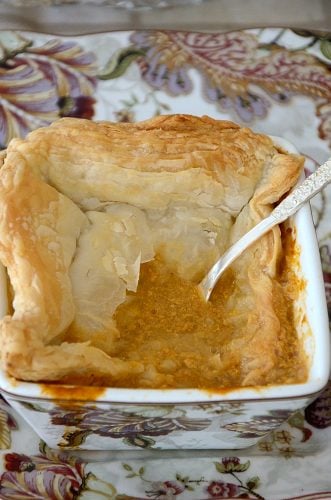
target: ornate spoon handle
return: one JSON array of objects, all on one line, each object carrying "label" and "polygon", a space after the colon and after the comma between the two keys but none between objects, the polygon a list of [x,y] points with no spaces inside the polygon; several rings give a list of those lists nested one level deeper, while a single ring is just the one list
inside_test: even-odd
[{"label": "ornate spoon handle", "polygon": [[322,165],[301,184],[297,187],[273,210],[269,216],[260,222],[243,236],[226,251],[214,265],[198,286],[205,299],[208,300],[218,280],[227,267],[249,247],[253,243],[276,225],[284,221],[289,217],[294,214],[308,201],[324,187],[331,182],[331,158]]},{"label": "ornate spoon handle", "polygon": [[327,185],[327,184],[331,182],[331,158],[330,158],[296,188],[275,208],[271,214],[277,221],[282,222],[295,213],[304,204],[308,201]]}]

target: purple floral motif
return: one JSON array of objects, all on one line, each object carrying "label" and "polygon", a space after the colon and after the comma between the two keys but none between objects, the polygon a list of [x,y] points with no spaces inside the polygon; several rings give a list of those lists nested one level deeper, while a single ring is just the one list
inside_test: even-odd
[{"label": "purple floral motif", "polygon": [[145,490],[147,497],[160,500],[175,500],[175,498],[183,493],[191,492],[202,486],[201,495],[199,498],[203,498],[202,491],[210,498],[256,498],[263,500],[263,498],[256,490],[260,484],[260,479],[256,476],[245,479],[238,476],[238,475],[247,471],[250,466],[250,460],[242,463],[238,457],[223,457],[221,461],[214,463],[217,472],[231,476],[234,482],[230,482],[228,480],[213,479],[209,481],[203,477],[197,478],[193,478],[187,475],[184,476],[177,471],[175,475],[175,479],[169,479],[161,481],[150,480],[146,475],[146,468],[142,465],[137,471],[128,463],[122,463],[123,469],[127,472],[126,479],[140,478],[142,484],[148,485]]},{"label": "purple floral motif", "polygon": [[23,137],[31,130],[38,127],[47,125],[62,116],[74,116],[88,118],[92,118],[94,113],[93,106],[95,102],[93,95],[96,87],[96,59],[94,54],[86,52],[75,42],[63,41],[59,39],[53,39],[41,46],[32,46],[32,42],[12,32],[10,41],[0,33],[0,41],[5,48],[7,43],[10,48],[16,36],[18,49],[14,50],[7,50],[0,61],[0,147],[5,147],[11,138],[19,136]]},{"label": "purple floral motif", "polygon": [[[51,471],[40,472],[36,470],[31,472],[21,473],[6,472],[2,475],[1,480],[0,492],[2,500],[26,499],[30,498],[37,499],[43,499],[47,498],[51,499],[60,498],[64,500],[68,500],[74,498],[75,490],[70,478],[63,476],[62,475],[59,481],[59,475]],[[42,487],[41,484],[41,477],[42,479]]]},{"label": "purple floral motif", "polygon": [[31,456],[15,453],[9,453],[4,456],[4,464],[5,470],[0,477],[0,499],[5,500],[18,500],[29,499],[40,500],[44,499],[55,500],[72,500],[78,498],[82,492],[90,492],[98,498],[113,498],[116,491],[113,485],[98,478],[90,472],[86,472],[86,463],[79,459],[50,450],[42,441],[39,446],[40,454]]},{"label": "purple floral motif", "polygon": [[331,251],[330,247],[326,244],[320,247],[320,251],[323,271],[327,302],[329,310],[329,315],[331,321]]},{"label": "purple floral motif", "polygon": [[219,105],[224,110],[232,109],[242,122],[251,122],[255,117],[262,118],[266,115],[271,104],[268,98],[281,103],[286,103],[295,95],[308,95],[316,101],[316,111],[321,120],[319,131],[321,137],[331,141],[331,110],[330,106],[331,88],[331,78],[328,66],[316,57],[302,50],[289,50],[279,45],[279,36],[274,43],[262,44],[254,34],[246,32],[214,33],[196,33],[165,31],[141,31],[131,34],[131,41],[136,49],[140,49],[145,53],[137,59],[143,79],[155,89],[166,91],[175,96],[191,92],[193,85],[189,72],[193,68],[197,69],[203,77],[205,95],[208,100]]},{"label": "purple floral motif", "polygon": [[69,500],[75,498],[81,489],[85,475],[84,469],[85,465],[80,459],[59,455],[48,450],[43,443],[40,448],[41,454],[36,456],[30,456],[14,453],[5,454],[5,467],[6,471],[1,475],[0,484],[0,497],[4,500],[11,500],[25,498],[43,499],[47,498],[51,499],[60,498],[64,500]]},{"label": "purple floral motif", "polygon": [[238,498],[242,492],[242,491],[238,485],[231,483],[219,481],[213,481],[207,486],[207,491],[210,497],[215,498]]},{"label": "purple floral motif", "polygon": [[166,481],[162,482],[158,481],[156,482],[152,482],[149,490],[145,490],[148,497],[160,500],[170,500],[174,498],[178,495],[185,491],[185,487],[182,482],[174,481]]},{"label": "purple floral motif", "polygon": [[176,63],[168,65],[168,57],[173,50],[166,37],[162,38],[165,45],[164,49],[167,51],[167,57],[165,60],[162,50],[160,52],[160,47],[146,44],[146,38],[144,32],[134,32],[130,40],[139,47],[146,49],[145,56],[140,59],[140,65],[143,77],[153,88],[158,89],[165,88],[174,96],[191,93],[193,87],[192,82],[187,73],[190,67],[188,63],[181,59],[180,55],[176,51],[172,54],[176,57]]},{"label": "purple floral motif", "polygon": [[143,448],[150,447],[156,443],[150,436],[160,436],[167,435],[178,430],[183,431],[197,431],[205,429],[210,423],[210,419],[192,419],[185,417],[148,417],[133,413],[125,412],[113,409],[105,410],[92,407],[82,407],[70,412],[61,408],[56,408],[51,411],[51,420],[54,425],[62,425],[77,428],[74,430],[66,431],[63,436],[64,442],[60,445],[73,447],[78,446],[84,442],[89,435],[93,433],[102,436],[110,437],[115,439],[124,438],[126,443],[135,446]]},{"label": "purple floral motif", "polygon": [[260,479],[257,477],[251,477],[245,482],[237,475],[248,470],[250,466],[250,461],[242,463],[239,457],[223,457],[221,462],[215,462],[215,466],[217,471],[222,474],[226,474],[232,476],[237,483],[230,483],[227,481],[213,481],[208,485],[207,490],[210,497],[225,498],[257,498],[261,499],[264,498],[255,491],[260,483]]},{"label": "purple floral motif", "polygon": [[249,461],[243,464],[241,463],[240,458],[236,457],[226,457],[222,458],[221,463],[216,463],[216,467],[219,473],[225,473],[242,472],[248,469],[250,465]]},{"label": "purple floral motif", "polygon": [[57,102],[59,109],[59,113],[61,117],[74,117],[88,119],[92,119],[94,114],[94,109],[93,107],[95,102],[94,98],[87,96],[79,96],[77,97],[60,97]]},{"label": "purple floral motif", "polygon": [[320,103],[317,108],[317,116],[321,118],[320,124],[318,128],[318,131],[321,138],[329,141],[330,143],[331,131],[331,104],[330,99],[329,97],[328,101]]},{"label": "purple floral motif", "polygon": [[267,99],[254,93],[248,92],[243,96],[241,95],[230,98],[222,91],[220,87],[212,87],[209,81],[205,81],[205,92],[207,99],[220,105],[222,109],[227,110],[233,108],[243,122],[249,122],[253,120],[255,116],[263,119],[267,114],[270,104]]},{"label": "purple floral motif", "polygon": [[17,55],[15,59],[16,64],[28,64],[39,69],[58,91],[59,95],[69,95],[72,97],[78,97],[83,94],[91,94],[94,90],[96,81],[95,77],[96,71],[96,60],[95,55],[90,52],[84,52],[76,42],[62,40],[57,38],[51,40],[39,47],[30,46],[26,51],[26,53]]},{"label": "purple floral motif", "polygon": [[6,68],[0,67],[0,147],[5,147],[11,138],[18,136],[24,136],[30,130],[39,126],[44,126],[57,118],[57,98],[56,91],[49,81],[45,79],[43,74],[34,68],[24,65],[11,67],[7,65]]},{"label": "purple floral motif", "polygon": [[272,410],[269,415],[258,415],[253,417],[250,421],[240,422],[235,422],[224,425],[223,428],[232,431],[239,433],[239,437],[244,438],[255,438],[263,436],[269,432],[275,429],[281,425],[293,412],[285,410]]},{"label": "purple floral motif", "polygon": [[331,382],[330,380],[326,388],[318,398],[306,408],[305,413],[305,417],[307,422],[314,427],[321,429],[331,426]]}]

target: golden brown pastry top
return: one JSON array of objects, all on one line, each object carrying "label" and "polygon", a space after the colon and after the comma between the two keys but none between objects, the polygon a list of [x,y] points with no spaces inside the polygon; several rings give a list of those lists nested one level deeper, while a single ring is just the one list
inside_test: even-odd
[{"label": "golden brown pastry top", "polygon": [[[197,282],[229,245],[270,212],[271,208],[296,182],[303,165],[302,157],[280,153],[269,138],[229,122],[183,115],[169,115],[134,124],[120,124],[65,118],[29,134],[26,139],[15,139],[9,144],[0,174],[0,260],[6,268],[14,291],[13,314],[5,317],[0,324],[0,343],[3,366],[10,375],[23,380],[60,380],[89,373],[120,380],[130,373],[143,373],[146,367],[137,361],[127,361],[110,356],[109,345],[91,343],[91,335],[107,333],[110,346],[119,336],[113,316],[116,307],[126,299],[126,290],[136,291],[141,264],[160,255],[174,272],[187,279]],[[243,306],[258,319],[263,307],[269,311],[270,346],[277,329],[270,288],[281,246],[279,232],[277,228],[259,242],[248,270],[242,264],[235,271],[243,276]],[[262,338],[253,340],[254,349],[244,355],[247,375],[244,383],[256,383],[263,375],[263,368],[253,352]],[[66,342],[67,331],[77,342]]]},{"label": "golden brown pastry top", "polygon": [[26,158],[31,168],[47,182],[84,208],[89,208],[89,203],[115,201],[129,203],[141,208],[165,208],[174,202],[191,204],[203,207],[222,207],[235,215],[250,198],[260,178],[261,172],[276,153],[270,139],[262,135],[253,134],[249,129],[241,128],[231,122],[217,121],[207,117],[198,118],[185,115],[159,117],[136,124],[99,123],[68,118],[57,121],[49,127],[32,132],[25,141],[13,140],[8,149],[9,156],[15,153]]}]

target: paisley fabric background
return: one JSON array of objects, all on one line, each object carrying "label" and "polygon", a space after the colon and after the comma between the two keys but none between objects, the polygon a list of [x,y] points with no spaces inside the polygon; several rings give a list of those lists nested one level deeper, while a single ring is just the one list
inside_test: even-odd
[{"label": "paisley fabric background", "polygon": [[[163,113],[183,112],[231,119],[265,133],[282,136],[291,141],[307,159],[307,170],[311,171],[331,154],[331,42],[327,34],[321,38],[311,33],[269,28],[228,33],[140,32],[107,33],[74,38],[62,38],[28,33],[0,32],[0,143],[4,148],[12,137],[25,135],[29,130],[45,125],[62,116],[71,116],[122,121],[139,120]],[[3,400],[0,405],[0,499],[83,498],[146,499],[263,498],[267,499],[314,498],[331,498],[331,383],[319,398],[303,412],[298,412],[255,446],[229,455],[226,451],[162,451],[143,449],[144,443],[132,442],[132,452],[60,452],[49,449]],[[312,205],[322,260],[328,306],[331,311],[331,187],[313,200]],[[266,422],[257,420],[252,428],[239,429],[244,434],[259,433]]]}]

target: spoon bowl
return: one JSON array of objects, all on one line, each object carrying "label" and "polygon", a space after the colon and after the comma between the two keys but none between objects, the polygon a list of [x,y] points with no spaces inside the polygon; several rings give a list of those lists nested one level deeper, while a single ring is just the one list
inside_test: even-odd
[{"label": "spoon bowl", "polygon": [[293,189],[289,195],[273,210],[269,216],[261,221],[243,236],[227,250],[213,266],[204,278],[199,284],[198,288],[207,302],[215,286],[223,273],[247,248],[275,226],[283,222],[298,211],[307,202],[327,185],[331,182],[331,157],[324,163],[317,170],[303,181],[300,185]]}]

